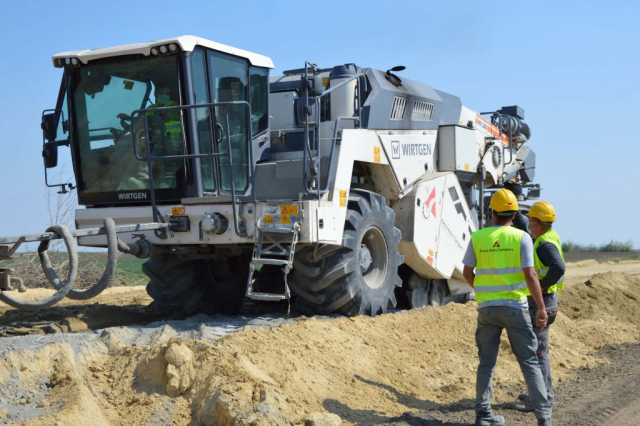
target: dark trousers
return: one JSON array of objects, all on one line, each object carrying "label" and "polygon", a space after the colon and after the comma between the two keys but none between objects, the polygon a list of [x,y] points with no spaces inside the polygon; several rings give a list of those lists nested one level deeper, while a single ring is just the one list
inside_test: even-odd
[{"label": "dark trousers", "polygon": [[[550,404],[553,405],[554,397],[553,385],[549,357],[549,330],[551,325],[555,321],[557,314],[557,308],[553,308],[551,309],[547,309],[548,319],[547,326],[542,330],[534,326],[533,331],[538,341],[536,353],[538,361],[544,380],[547,393],[547,398]],[[537,306],[534,305],[529,310],[530,316],[532,323],[535,323],[535,316],[537,312]]]},{"label": "dark trousers", "polygon": [[493,395],[492,375],[497,361],[502,330],[506,329],[511,348],[520,366],[528,389],[530,401],[537,419],[551,418],[552,411],[551,406],[547,399],[544,381],[536,354],[538,343],[532,327],[531,320],[527,309],[498,306],[479,308],[476,335],[476,342],[478,349],[479,364],[477,372],[476,393],[476,402],[475,407],[477,413],[491,413],[491,403]]}]

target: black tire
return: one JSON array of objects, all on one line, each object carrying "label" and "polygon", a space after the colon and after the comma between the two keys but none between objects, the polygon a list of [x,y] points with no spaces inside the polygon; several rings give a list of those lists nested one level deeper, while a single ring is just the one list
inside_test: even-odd
[{"label": "black tire", "polygon": [[431,281],[428,296],[429,305],[433,307],[438,307],[446,305],[447,285],[446,280],[442,279],[433,279]]},{"label": "black tire", "polygon": [[150,279],[146,288],[147,292],[154,300],[154,306],[157,311],[165,315],[179,317],[185,317],[205,311],[211,299],[209,288],[212,279],[206,262],[198,259],[182,259],[169,251],[169,247],[161,246],[153,246],[151,256],[142,266],[142,270]]},{"label": "black tire", "polygon": [[226,257],[210,262],[210,269],[213,279],[212,284],[213,306],[215,312],[227,315],[231,315],[239,313],[242,307],[246,292],[249,272],[249,266],[251,259],[251,255],[239,255],[241,256]]},{"label": "black tire", "polygon": [[[398,274],[398,268],[403,262],[403,257],[397,252],[401,237],[400,230],[394,227],[395,212],[385,204],[385,199],[379,195],[365,190],[351,190],[349,197],[342,246],[326,245],[319,247],[315,255],[313,245],[300,248],[295,254],[293,271],[289,278],[289,283],[292,291],[296,296],[296,306],[301,312],[309,314],[327,314],[338,313],[348,316],[363,314],[374,316],[386,312],[389,306],[396,306],[395,288],[401,286],[402,282]],[[361,257],[370,252],[370,263],[366,259],[361,263]]]}]

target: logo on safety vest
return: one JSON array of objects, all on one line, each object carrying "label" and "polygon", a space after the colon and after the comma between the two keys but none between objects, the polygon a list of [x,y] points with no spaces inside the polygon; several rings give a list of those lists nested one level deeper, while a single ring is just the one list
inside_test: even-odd
[{"label": "logo on safety vest", "polygon": [[494,244],[492,247],[495,247],[493,248],[498,247],[499,249],[500,245],[496,240]]}]

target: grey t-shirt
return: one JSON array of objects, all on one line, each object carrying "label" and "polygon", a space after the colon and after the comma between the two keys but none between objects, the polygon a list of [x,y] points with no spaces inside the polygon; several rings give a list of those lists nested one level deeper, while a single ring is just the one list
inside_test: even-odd
[{"label": "grey t-shirt", "polygon": [[[525,232],[523,232],[521,243],[521,264],[523,268],[534,266],[533,245],[530,235]],[[526,299],[522,301],[508,300],[497,300],[484,302],[478,305],[478,310],[482,307],[495,306],[510,306],[523,309],[528,308],[528,303]],[[477,260],[471,239],[470,241],[463,259],[463,265],[475,268],[477,264]]]}]

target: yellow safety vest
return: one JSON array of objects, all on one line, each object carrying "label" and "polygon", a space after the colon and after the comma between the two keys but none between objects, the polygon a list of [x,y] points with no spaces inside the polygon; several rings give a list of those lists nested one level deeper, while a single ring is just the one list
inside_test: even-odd
[{"label": "yellow safety vest", "polygon": [[[534,267],[539,278],[540,281],[548,274],[548,267],[542,263],[538,257],[537,252],[537,248],[541,243],[546,242],[553,244],[557,249],[564,263],[564,258],[559,237],[555,230],[551,229],[536,239],[534,245]],[[561,277],[558,282],[547,289],[547,293],[551,294],[563,289],[563,277]]]},{"label": "yellow safety vest", "polygon": [[[171,152],[168,154],[177,155],[182,154],[182,129],[180,119],[180,114],[178,110],[172,110],[166,112],[170,120],[165,122],[165,126],[166,136],[172,141]],[[175,106],[178,104],[172,100],[163,105],[159,106],[156,104],[149,105],[148,109],[152,109],[160,107],[168,107]],[[149,111],[146,116],[151,116],[158,112],[156,111]]]},{"label": "yellow safety vest", "polygon": [[523,231],[509,226],[485,228],[472,234],[472,243],[477,261],[475,272],[474,287],[477,302],[480,304],[484,302],[499,300],[507,300],[522,301],[526,300],[526,291],[527,287],[521,263],[521,244]]}]

